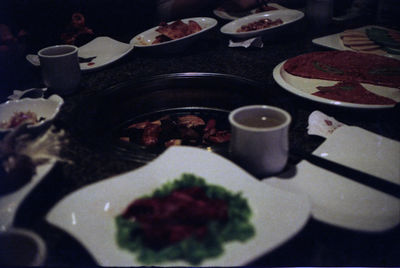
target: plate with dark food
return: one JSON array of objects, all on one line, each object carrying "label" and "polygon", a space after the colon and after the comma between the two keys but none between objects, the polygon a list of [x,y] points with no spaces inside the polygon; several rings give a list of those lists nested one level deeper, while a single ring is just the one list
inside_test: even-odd
[{"label": "plate with dark food", "polygon": [[54,206],[46,216],[47,221],[72,235],[87,249],[97,263],[102,266],[236,266],[248,264],[283,244],[300,231],[309,219],[310,203],[305,195],[288,192],[269,186],[253,177],[233,163],[218,155],[203,149],[185,146],[169,148],[155,160],[141,168],[85,187],[67,196]]},{"label": "plate with dark food", "polygon": [[383,56],[347,51],[326,51],[324,52],[314,52],[300,55],[285,61],[274,68],[273,75],[275,81],[282,87],[292,93],[304,98],[322,103],[343,107],[367,109],[372,109],[393,108],[400,100],[400,61]]},{"label": "plate with dark food", "polygon": [[113,86],[85,100],[83,105],[76,111],[76,130],[80,132],[76,135],[82,138],[84,143],[96,150],[117,155],[122,158],[145,164],[156,157],[170,146],[186,145],[203,148],[224,155],[228,154],[228,149],[230,126],[228,120],[228,112],[240,106],[269,102],[263,94],[262,86],[257,82],[236,76],[211,73],[176,73],[147,77],[124,82]]},{"label": "plate with dark food", "polygon": [[229,20],[233,20],[250,15],[264,12],[268,12],[276,10],[285,9],[287,9],[286,8],[278,4],[274,3],[263,4],[258,7],[250,9],[251,10],[243,10],[235,6],[233,6],[232,1],[228,1],[219,7],[213,10],[214,15],[222,19]]},{"label": "plate with dark food", "polygon": [[215,19],[206,17],[195,17],[193,18],[179,19],[179,20],[168,22],[163,22],[159,25],[137,35],[131,39],[130,43],[139,48],[156,49],[165,52],[178,51],[184,48],[197,39],[216,26],[217,22]]},{"label": "plate with dark food", "polygon": [[256,36],[262,36],[278,30],[282,30],[289,24],[296,22],[304,17],[304,13],[300,11],[291,9],[284,9],[270,12],[265,12],[251,15],[241,18],[235,20],[226,24],[220,29],[221,33],[228,35],[235,38],[248,38]]},{"label": "plate with dark food", "polygon": [[211,151],[216,151],[222,154],[227,154],[228,150],[227,145],[230,139],[230,126],[228,120],[228,115],[229,111],[220,109],[215,109],[200,107],[184,107],[180,108],[168,109],[141,115],[123,123],[121,127],[116,129],[115,136],[120,142],[127,143],[134,150],[142,150],[145,152],[159,154],[169,147],[184,145],[206,148]]},{"label": "plate with dark food", "polygon": [[25,197],[49,172],[59,158],[58,153],[65,141],[63,131],[55,131],[51,128],[41,135],[31,135],[31,133],[26,131],[27,125],[21,125],[13,131],[8,133],[0,142],[0,230],[2,231],[11,227],[16,212],[20,203]]}]

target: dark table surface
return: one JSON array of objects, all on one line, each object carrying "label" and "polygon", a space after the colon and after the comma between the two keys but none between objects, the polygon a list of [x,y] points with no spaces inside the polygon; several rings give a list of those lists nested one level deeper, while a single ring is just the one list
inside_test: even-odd
[{"label": "dark table surface", "polygon": [[[206,36],[182,52],[170,55],[158,55],[134,48],[131,53],[118,61],[99,70],[83,74],[80,88],[73,94],[64,97],[65,103],[58,117],[55,121],[55,125],[65,130],[69,138],[69,146],[63,150],[62,155],[72,160],[74,164],[58,163],[36,188],[32,191],[21,205],[14,221],[14,226],[32,229],[43,237],[48,247],[48,256],[45,265],[95,265],[94,259],[90,255],[73,237],[45,222],[45,216],[54,205],[65,196],[84,186],[136,168],[143,164],[119,157],[112,152],[99,151],[86,143],[82,133],[86,126],[77,125],[79,113],[89,99],[93,99],[113,85],[129,80],[137,80],[156,75],[191,72],[220,73],[238,76],[253,80],[260,84],[263,90],[261,102],[282,107],[290,112],[294,119],[290,131],[290,145],[300,147],[310,153],[323,142],[322,138],[308,135],[306,130],[308,115],[315,110],[319,110],[347,124],[361,127],[392,139],[400,140],[400,131],[395,109],[383,110],[361,110],[341,108],[316,103],[300,98],[285,91],[273,80],[272,69],[286,59],[308,52],[330,50],[315,45],[311,42],[313,38],[340,31],[347,28],[363,25],[336,24],[324,29],[314,29],[304,19],[290,31],[265,40],[263,48],[228,48],[229,39],[220,33],[218,28],[226,22],[219,20],[219,25]],[[256,266],[396,266],[400,265],[399,227],[382,233],[367,233],[348,230],[326,224],[310,218],[305,227],[294,237],[278,248],[250,264]],[[24,62],[21,67],[25,75],[15,84],[21,89],[41,86],[40,70]],[[121,36],[119,40],[128,42],[133,35]],[[297,160],[291,157],[291,163],[295,164]]]}]

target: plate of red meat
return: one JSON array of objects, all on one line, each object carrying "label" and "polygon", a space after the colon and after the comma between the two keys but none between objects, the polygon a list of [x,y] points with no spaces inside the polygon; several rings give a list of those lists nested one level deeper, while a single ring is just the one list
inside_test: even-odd
[{"label": "plate of red meat", "polygon": [[274,68],[273,75],[276,82],[283,88],[296,95],[313,101],[343,107],[367,109],[378,109],[394,107],[400,100],[400,61],[383,56],[347,51],[326,51],[322,52],[314,52],[300,55],[282,62]]},{"label": "plate of red meat", "polygon": [[130,43],[139,48],[156,49],[165,52],[174,52],[184,48],[211,29],[217,25],[217,21],[215,19],[206,17],[196,17],[192,18],[180,19],[179,20],[168,22],[162,22],[157,26],[150,29],[137,35],[131,39]]}]

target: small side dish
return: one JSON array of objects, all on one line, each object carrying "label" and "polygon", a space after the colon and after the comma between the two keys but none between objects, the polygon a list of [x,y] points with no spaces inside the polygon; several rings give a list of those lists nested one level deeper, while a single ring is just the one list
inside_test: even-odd
[{"label": "small side dish", "polygon": [[121,214],[116,217],[117,233],[117,242],[120,247],[136,253],[138,261],[144,264],[153,264],[173,260],[184,260],[192,264],[200,264],[204,259],[218,256],[224,252],[223,243],[230,241],[246,241],[255,235],[255,229],[249,220],[252,213],[246,199],[239,193],[232,193],[221,186],[207,184],[205,180],[192,174],[183,174],[180,178],[166,183],[149,195],[144,196],[133,201]]},{"label": "small side dish", "polygon": [[157,36],[156,36],[155,40],[151,44],[156,44],[164,42],[178,39],[200,31],[202,30],[202,28],[197,22],[193,20],[189,20],[187,24],[180,20],[175,21],[175,22],[168,24],[164,22],[162,22],[156,30],[158,32],[162,34]]},{"label": "small side dish", "polygon": [[153,50],[154,52],[171,53],[178,53],[198,39],[206,34],[210,30],[215,27],[218,23],[216,19],[207,17],[194,17],[190,18],[186,18],[174,21],[165,22],[160,25],[151,28],[135,36],[130,40],[130,44],[135,47],[142,49]]},{"label": "small side dish", "polygon": [[0,132],[8,132],[13,130],[23,124],[28,124],[27,129],[28,130],[38,129],[48,127],[53,119],[55,118],[64,102],[60,96],[56,95],[51,95],[48,99],[42,98],[30,99],[32,98],[26,98],[15,100],[11,100],[4,103],[0,104]]},{"label": "small side dish", "polygon": [[290,9],[280,9],[282,10],[277,10],[258,13],[239,18],[230,22],[226,24],[220,28],[220,32],[235,38],[249,38],[257,36],[261,36],[264,38],[277,38],[273,36],[280,32],[290,32],[294,30],[290,25],[300,20],[304,17],[304,13],[298,10]]}]

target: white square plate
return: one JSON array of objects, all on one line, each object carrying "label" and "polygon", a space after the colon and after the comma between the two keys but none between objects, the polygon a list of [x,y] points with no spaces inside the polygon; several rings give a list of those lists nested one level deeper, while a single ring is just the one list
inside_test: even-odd
[{"label": "white square plate", "polygon": [[[166,182],[180,177],[182,173],[191,173],[204,178],[208,184],[220,185],[233,192],[242,192],[242,196],[247,199],[253,213],[251,221],[256,230],[255,236],[244,243],[234,242],[224,244],[225,251],[221,256],[203,261],[200,265],[209,266],[232,266],[245,264],[276,248],[292,237],[301,230],[309,218],[310,206],[308,199],[305,195],[286,192],[269,186],[259,181],[231,162],[216,154],[199,148],[179,146],[168,149],[156,159],[143,167],[128,173],[87,186],[67,196],[52,208],[46,218],[51,223],[68,232],[84,245],[100,266],[141,266],[134,254],[118,247],[115,237],[116,233],[115,218],[135,199],[152,192]],[[163,266],[186,266],[191,265],[182,261],[160,263]]]}]

